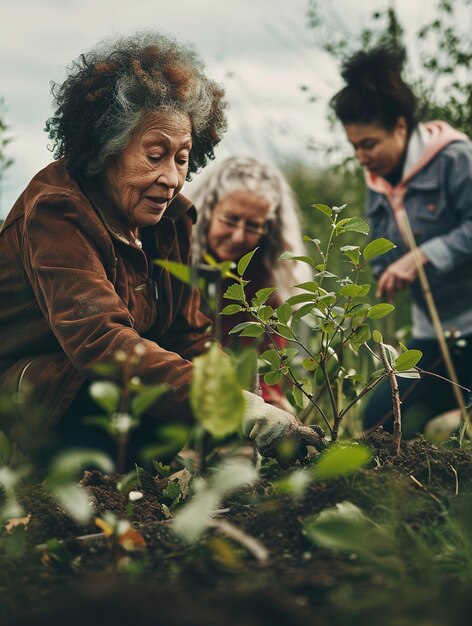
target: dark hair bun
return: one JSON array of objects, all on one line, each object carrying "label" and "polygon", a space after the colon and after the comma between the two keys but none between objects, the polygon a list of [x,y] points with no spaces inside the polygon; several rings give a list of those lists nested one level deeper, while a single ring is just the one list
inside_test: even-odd
[{"label": "dark hair bun", "polygon": [[369,88],[370,89],[378,89],[381,85],[386,83],[391,84],[394,75],[400,78],[405,61],[405,54],[404,50],[398,47],[390,46],[377,47],[367,51],[361,50],[344,62],[341,73],[348,86]]}]

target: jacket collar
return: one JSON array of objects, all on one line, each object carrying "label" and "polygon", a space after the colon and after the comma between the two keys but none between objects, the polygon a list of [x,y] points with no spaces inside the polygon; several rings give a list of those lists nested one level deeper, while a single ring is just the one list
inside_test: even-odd
[{"label": "jacket collar", "polygon": [[408,143],[407,153],[401,181],[394,187],[382,177],[372,174],[366,170],[365,177],[367,186],[373,191],[385,194],[389,197],[393,194],[395,189],[401,190],[406,188],[407,183],[432,161],[434,157],[449,144],[456,141],[468,141],[468,136],[442,121],[433,121],[422,124],[418,124],[412,134]]}]

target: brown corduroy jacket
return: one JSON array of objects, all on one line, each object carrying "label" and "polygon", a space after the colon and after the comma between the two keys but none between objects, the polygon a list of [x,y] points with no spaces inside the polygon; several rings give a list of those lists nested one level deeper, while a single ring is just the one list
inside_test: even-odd
[{"label": "brown corduroy jacket", "polygon": [[149,412],[166,420],[192,420],[187,398],[192,369],[190,359],[204,351],[209,337],[207,330],[210,321],[199,311],[200,299],[198,292],[151,263],[155,257],[189,264],[191,228],[197,214],[191,203],[179,194],[168,208],[158,225],[141,230],[142,249],[130,234],[124,233],[113,216],[114,207],[105,201],[91,184],[81,185],[68,174],[63,159],[51,164],[36,175],[19,198],[0,231],[0,430],[31,423],[39,429],[52,427],[64,414],[85,380],[97,378],[95,366],[109,361],[118,349],[130,354],[138,344],[144,345],[144,353],[134,373],[145,384],[167,383],[169,390]]}]

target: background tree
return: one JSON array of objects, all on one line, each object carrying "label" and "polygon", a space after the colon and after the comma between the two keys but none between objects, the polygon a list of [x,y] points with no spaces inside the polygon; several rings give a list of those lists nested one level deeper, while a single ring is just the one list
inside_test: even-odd
[{"label": "background tree", "polygon": [[[406,45],[405,27],[399,20],[392,1],[386,9],[373,11],[369,24],[356,33],[336,15],[336,28],[330,21],[329,0],[309,0],[309,26],[315,31],[317,44],[340,62],[358,50],[388,43],[402,49],[407,58],[406,77],[421,100],[426,119],[443,119],[472,137],[472,82],[470,74],[472,59],[472,39],[470,35],[470,16],[472,7],[472,0],[437,0],[434,16],[415,31],[414,44]],[[412,70],[412,61],[419,62],[419,70],[415,74]],[[425,11],[426,16],[430,16],[430,11]],[[464,21],[464,15],[469,19]]]}]

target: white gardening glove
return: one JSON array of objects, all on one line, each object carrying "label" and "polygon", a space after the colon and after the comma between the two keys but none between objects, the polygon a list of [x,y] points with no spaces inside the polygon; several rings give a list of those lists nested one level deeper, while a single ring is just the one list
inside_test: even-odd
[{"label": "white gardening glove", "polygon": [[300,456],[306,455],[306,445],[314,446],[320,442],[320,435],[323,435],[322,430],[316,432],[310,427],[304,426],[296,417],[285,411],[264,402],[261,397],[247,391],[243,391],[246,402],[246,409],[242,422],[242,428],[244,435],[252,439],[261,455],[275,457],[283,467],[287,467]]}]

